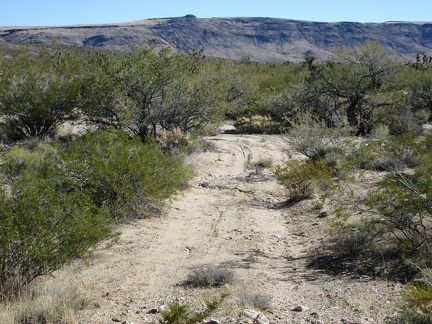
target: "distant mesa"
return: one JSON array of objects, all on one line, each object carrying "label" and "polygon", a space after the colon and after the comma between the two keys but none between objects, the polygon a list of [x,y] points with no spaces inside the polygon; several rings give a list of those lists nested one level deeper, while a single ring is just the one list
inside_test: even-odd
[{"label": "distant mesa", "polygon": [[219,18],[198,18],[191,13],[183,17],[171,18],[159,18],[115,24],[95,25],[85,25],[65,27],[0,27],[0,39],[11,43],[40,44],[50,44],[54,38],[65,45],[96,47],[104,49],[127,51],[134,45],[152,41],[158,45],[171,47],[176,50],[191,53],[194,49],[198,50],[203,49],[203,54],[209,57],[218,57],[239,60],[247,56],[251,61],[266,62],[299,62],[304,60],[305,56],[313,55],[319,60],[326,60],[331,54],[333,48],[344,46],[353,47],[364,44],[365,40],[377,40],[403,61],[414,61],[418,53],[432,53],[432,23],[413,22],[371,23],[345,22],[333,22],[329,23],[258,17],[253,18],[243,17]]}]

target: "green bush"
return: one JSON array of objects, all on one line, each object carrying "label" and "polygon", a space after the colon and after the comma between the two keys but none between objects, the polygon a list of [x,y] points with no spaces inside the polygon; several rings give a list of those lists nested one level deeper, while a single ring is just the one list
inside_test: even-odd
[{"label": "green bush", "polygon": [[381,171],[386,171],[394,169],[402,170],[407,167],[414,167],[419,164],[421,156],[427,149],[427,138],[421,139],[411,134],[405,134],[407,135],[395,136],[391,136],[386,140],[373,140],[364,144],[356,151],[351,154],[348,159],[352,166],[357,168]]},{"label": "green bush", "polygon": [[112,237],[112,223],[108,215],[103,210],[96,208],[87,195],[63,178],[63,174],[51,174],[46,178],[33,173],[29,173],[22,176],[11,185],[11,197],[6,197],[5,193],[1,191],[0,200],[0,227],[2,235],[0,237],[0,295],[7,296],[18,292],[20,288],[37,277],[57,270],[64,264],[72,259],[85,254],[103,240]]},{"label": "green bush", "polygon": [[424,284],[418,283],[407,283],[407,291],[402,293],[402,297],[404,301],[404,304],[400,306],[404,311],[409,312],[415,311],[424,314],[432,315],[432,287]]},{"label": "green bush", "polygon": [[431,324],[432,322],[432,315],[428,314],[424,314],[413,311],[408,311],[403,313],[396,318],[389,321],[388,324]]},{"label": "green bush", "polygon": [[315,190],[315,189],[320,188],[324,189],[332,187],[332,178],[331,180],[332,171],[330,167],[325,163],[321,161],[318,161],[314,163],[312,161],[304,162],[297,160],[290,160],[281,165],[275,166],[275,174],[278,181],[287,188],[290,196],[290,200],[299,200],[311,197]]},{"label": "green bush", "polygon": [[59,269],[63,264],[77,257],[84,256],[94,247],[103,240],[113,238],[112,226],[119,219],[144,216],[159,209],[165,199],[174,193],[184,185],[191,173],[185,165],[182,156],[162,152],[155,143],[143,143],[137,138],[130,138],[123,132],[117,131],[99,131],[88,135],[80,142],[73,142],[63,148],[56,143],[36,142],[26,148],[18,146],[5,154],[4,182],[0,196],[0,295],[10,295],[15,293],[23,286],[37,277]]},{"label": "green bush", "polygon": [[63,153],[63,158],[69,173],[89,195],[96,206],[110,211],[115,219],[128,218],[140,218],[159,211],[163,200],[169,197],[183,186],[191,175],[190,168],[184,164],[184,156],[177,154],[163,153],[155,143],[142,143],[138,137],[130,137],[124,132],[117,130],[99,131],[88,135],[80,142],[72,142]]},{"label": "green bush", "polygon": [[38,141],[34,143],[34,147],[30,149],[23,146],[15,146],[8,152],[4,155],[4,164],[6,173],[11,176],[15,175],[16,176],[25,171],[38,172],[42,173],[53,167],[52,163],[55,163],[55,160],[58,159],[57,147],[51,143],[40,142]]}]

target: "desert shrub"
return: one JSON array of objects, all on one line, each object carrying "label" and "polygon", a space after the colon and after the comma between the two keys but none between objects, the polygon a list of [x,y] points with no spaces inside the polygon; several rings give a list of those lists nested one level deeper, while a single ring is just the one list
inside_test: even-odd
[{"label": "desert shrub", "polygon": [[159,320],[159,323],[164,324],[191,324],[200,323],[207,318],[213,314],[221,305],[224,300],[229,294],[224,293],[217,297],[204,300],[205,308],[204,310],[196,311],[192,311],[190,304],[181,304],[177,301],[172,302],[168,304],[168,310],[162,310],[161,313],[162,319]]},{"label": "desert shrub", "polygon": [[431,240],[428,223],[431,217],[432,211],[430,204],[431,199],[430,184],[430,180],[431,162],[425,161],[428,167],[424,166],[420,172],[427,170],[428,175],[408,175],[395,170],[385,177],[378,188],[370,194],[369,205],[373,207],[380,216],[379,222],[381,226],[381,231],[391,233],[403,255],[414,257],[417,256],[423,259],[423,262],[427,262],[432,251],[430,242]]},{"label": "desert shrub", "polygon": [[268,134],[280,132],[278,130],[278,125],[273,121],[272,121],[271,117],[256,115],[249,117],[241,117],[236,121],[234,125],[238,131],[238,132],[243,133],[249,133]]},{"label": "desert shrub", "polygon": [[363,144],[355,151],[348,156],[348,164],[355,169],[374,170],[381,170],[385,169],[388,162],[384,156],[384,150],[383,145],[381,141],[373,141]]},{"label": "desert shrub", "polygon": [[169,130],[162,131],[159,137],[160,143],[162,149],[169,152],[174,151],[182,151],[184,150],[188,152],[192,149],[193,142],[191,136],[189,132],[184,132],[179,128],[175,128],[171,131],[167,131]]},{"label": "desert shrub", "polygon": [[352,165],[357,168],[381,171],[385,171],[395,169],[401,170],[407,167],[414,167],[419,164],[420,156],[425,149],[424,147],[426,140],[420,140],[415,136],[411,134],[407,134],[399,136],[390,136],[386,141],[377,140],[373,140],[362,145],[350,155],[348,159]]},{"label": "desert shrub", "polygon": [[16,57],[13,61],[2,64],[2,77],[0,81],[0,116],[9,129],[26,137],[42,137],[52,134],[56,128],[77,105],[81,80],[80,72],[82,63],[78,56],[63,52],[59,50],[52,54],[46,50],[41,52],[37,59],[24,53]]},{"label": "desert shrub", "polygon": [[293,122],[288,130],[287,142],[298,152],[303,154],[314,161],[323,160],[327,154],[337,152],[343,153],[349,148],[350,144],[348,138],[350,134],[350,129],[347,127],[329,127],[322,121],[317,120],[312,116],[307,114],[302,116],[298,116],[297,120]]},{"label": "desert shrub", "polygon": [[339,232],[334,239],[331,248],[336,254],[346,257],[353,258],[357,257],[371,247],[373,243],[372,239],[371,234],[368,230],[362,229],[352,229]]},{"label": "desert shrub", "polygon": [[96,206],[110,211],[115,219],[126,218],[140,218],[159,211],[163,201],[183,186],[191,174],[190,169],[185,165],[183,155],[177,154],[163,153],[155,143],[142,143],[138,137],[130,137],[124,132],[117,130],[111,131],[99,131],[88,135],[80,142],[72,142],[63,153],[69,172],[80,185],[85,192],[87,192]]},{"label": "desert shrub", "polygon": [[104,239],[112,237],[112,229],[109,215],[102,210],[95,207],[88,195],[78,190],[62,173],[50,174],[46,177],[33,173],[28,173],[19,177],[11,186],[10,198],[2,191],[0,195],[0,227],[2,234],[0,238],[0,295],[6,296],[15,294],[22,287],[37,277],[54,271],[70,260],[79,256],[85,256],[88,251]]},{"label": "desert shrub", "polygon": [[[0,293],[5,296],[14,294],[27,284],[37,277],[54,271],[74,258],[87,255],[90,250],[103,240],[113,238],[112,226],[117,220],[129,217],[139,217],[158,210],[166,197],[167,198],[182,186],[190,174],[182,156],[162,152],[155,143],[142,143],[138,138],[129,138],[125,133],[118,131],[101,131],[89,134],[80,142],[72,142],[64,148],[54,143],[37,142],[25,148],[18,147],[5,154],[5,177],[7,181],[0,194]],[[7,177],[11,172],[15,173],[13,177]]]},{"label": "desert shrub", "polygon": [[392,105],[381,107],[376,108],[373,113],[373,116],[371,122],[372,127],[380,127],[378,126],[383,125],[388,126],[389,134],[394,135],[401,135],[410,133],[414,133],[418,134],[421,130],[422,118],[415,115],[410,107],[406,105],[402,105]]},{"label": "desert shrub", "polygon": [[386,125],[378,125],[377,127],[373,129],[371,133],[371,137],[377,140],[382,141],[386,140],[389,137],[390,133],[389,127]]},{"label": "desert shrub", "polygon": [[264,294],[258,293],[245,293],[241,295],[240,294],[238,302],[240,307],[244,308],[245,307],[250,307],[256,309],[263,310],[261,311],[270,310],[272,307],[272,301],[270,296]]},{"label": "desert shrub", "polygon": [[404,302],[401,307],[404,311],[409,312],[415,311],[424,314],[429,314],[432,318],[432,286],[427,285],[422,283],[407,283],[407,291],[402,293],[402,298]]},{"label": "desert shrub", "polygon": [[314,163],[312,161],[304,162],[297,160],[289,160],[283,164],[275,167],[275,174],[278,181],[288,189],[291,200],[299,200],[311,197],[316,188],[330,188],[332,184],[331,176],[332,172],[331,168],[327,166],[327,164],[321,161]]},{"label": "desert shrub", "polygon": [[230,269],[224,266],[210,265],[212,266],[197,269],[193,270],[188,276],[186,283],[191,286],[200,287],[204,287],[221,286],[225,284],[233,282],[235,276],[233,270]]},{"label": "desert shrub", "polygon": [[51,143],[37,141],[31,149],[23,146],[15,146],[4,155],[4,165],[6,173],[10,176],[17,175],[21,172],[25,171],[38,172],[42,173],[46,171],[52,166],[51,163],[55,163],[54,161],[57,157],[57,147]]}]

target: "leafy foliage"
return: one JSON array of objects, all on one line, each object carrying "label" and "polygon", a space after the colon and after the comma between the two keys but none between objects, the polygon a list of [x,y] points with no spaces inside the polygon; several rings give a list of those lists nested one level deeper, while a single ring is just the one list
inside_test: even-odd
[{"label": "leafy foliage", "polygon": [[17,292],[21,287],[39,276],[56,270],[65,263],[79,256],[85,256],[87,252],[102,240],[112,237],[112,223],[108,215],[102,209],[97,209],[91,201],[89,196],[79,190],[59,173],[52,172],[45,177],[35,173],[22,174],[12,185],[10,198],[2,191],[0,198],[1,211],[0,226],[2,233],[0,240],[0,272],[1,294],[6,295]]},{"label": "leafy foliage", "polygon": [[324,162],[320,161],[313,163],[312,161],[304,162],[297,160],[290,160],[281,165],[275,166],[275,174],[278,181],[288,189],[291,200],[300,200],[308,198],[313,194],[315,189],[320,188],[324,189],[326,188],[330,188],[332,184],[331,175],[331,168],[327,166]]},{"label": "leafy foliage", "polygon": [[7,181],[0,194],[0,227],[2,234],[0,238],[0,273],[1,295],[15,294],[21,287],[39,276],[54,271],[74,258],[84,256],[101,241],[114,237],[113,226],[117,220],[129,217],[142,217],[159,210],[162,202],[182,186],[190,174],[181,156],[161,152],[156,144],[145,144],[136,138],[129,138],[124,132],[118,131],[99,131],[88,135],[80,142],[73,142],[64,148],[56,143],[40,142],[27,149],[22,147],[16,147],[5,155],[6,171],[14,176],[4,177]]},{"label": "leafy foliage", "polygon": [[89,194],[94,204],[99,208],[106,209],[110,211],[115,219],[132,217],[139,218],[158,211],[163,200],[173,194],[185,184],[191,172],[184,164],[183,155],[177,154],[164,153],[153,143],[142,143],[138,137],[129,138],[127,134],[118,130],[100,131],[86,135],[82,142],[77,141],[70,144],[62,154],[70,174],[79,184],[83,191]]},{"label": "leafy foliage", "polygon": [[23,53],[18,58],[11,62],[4,62],[1,67],[2,73],[0,80],[0,115],[9,128],[25,137],[37,136],[42,137],[51,134],[64,119],[77,105],[81,78],[79,56],[59,51],[53,54],[43,51],[36,59]]}]

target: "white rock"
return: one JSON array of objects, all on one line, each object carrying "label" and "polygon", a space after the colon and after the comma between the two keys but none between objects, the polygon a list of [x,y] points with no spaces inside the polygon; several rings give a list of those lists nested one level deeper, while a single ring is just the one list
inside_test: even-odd
[{"label": "white rock", "polygon": [[250,309],[246,309],[242,312],[246,315],[254,319],[254,323],[263,324],[269,324],[269,320],[266,317],[266,316],[254,310]]}]

